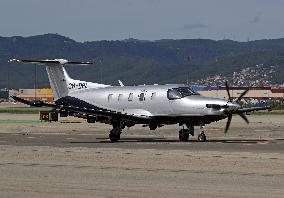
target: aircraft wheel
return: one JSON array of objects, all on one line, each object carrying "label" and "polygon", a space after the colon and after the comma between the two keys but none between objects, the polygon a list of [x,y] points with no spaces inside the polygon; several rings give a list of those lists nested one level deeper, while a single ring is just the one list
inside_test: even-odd
[{"label": "aircraft wheel", "polygon": [[183,142],[188,141],[189,137],[189,130],[187,129],[181,129],[179,132],[179,137],[180,141],[185,141]]},{"label": "aircraft wheel", "polygon": [[95,123],[96,122],[96,118],[94,117],[88,117],[87,120],[88,123]]},{"label": "aircraft wheel", "polygon": [[109,136],[109,140],[110,138],[111,142],[118,142],[120,139],[121,129],[119,128],[115,128],[111,130]]},{"label": "aircraft wheel", "polygon": [[200,133],[198,136],[198,141],[201,142],[205,142],[206,140],[206,135],[204,133]]}]

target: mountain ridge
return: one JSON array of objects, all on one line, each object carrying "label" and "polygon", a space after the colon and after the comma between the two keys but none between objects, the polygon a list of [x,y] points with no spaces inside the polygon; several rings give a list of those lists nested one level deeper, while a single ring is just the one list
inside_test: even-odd
[{"label": "mountain ridge", "polygon": [[[153,41],[148,41],[133,39],[104,41],[94,41],[78,42],[70,38],[57,34],[45,34],[27,37],[16,36],[10,37],[0,37],[0,89],[8,86],[8,72],[10,80],[9,86],[13,88],[29,88],[33,87],[34,69],[34,65],[10,65],[6,63],[10,58],[29,59],[46,59],[61,58],[78,61],[95,61],[94,65],[89,67],[79,68],[71,67],[67,69],[72,77],[89,81],[99,82],[116,85],[118,79],[123,80],[126,85],[137,84],[170,83],[185,83],[188,79],[195,82],[208,76],[221,75],[230,75],[243,69],[249,67],[262,64],[266,67],[276,66],[276,74],[273,74],[271,84],[283,84],[284,74],[282,70],[284,63],[284,38],[276,39],[268,39],[245,42],[241,42],[229,40],[191,39],[164,39]],[[46,73],[44,67],[38,67],[37,72],[37,83],[39,87],[45,87],[49,86]]]}]

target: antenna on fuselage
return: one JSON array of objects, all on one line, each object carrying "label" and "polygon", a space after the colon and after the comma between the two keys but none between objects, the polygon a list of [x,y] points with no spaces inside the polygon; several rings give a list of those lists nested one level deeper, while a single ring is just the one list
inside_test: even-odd
[{"label": "antenna on fuselage", "polygon": [[120,86],[123,87],[124,87],[124,85],[121,80],[118,80]]}]

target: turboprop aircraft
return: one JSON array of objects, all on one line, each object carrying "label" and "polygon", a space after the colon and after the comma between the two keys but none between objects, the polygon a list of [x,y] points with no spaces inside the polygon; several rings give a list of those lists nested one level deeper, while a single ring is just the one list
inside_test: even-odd
[{"label": "turboprop aircraft", "polygon": [[200,130],[198,136],[198,140],[202,142],[206,141],[204,126],[213,122],[228,118],[224,133],[228,132],[233,114],[237,114],[243,118],[246,123],[249,123],[245,113],[261,110],[270,110],[270,106],[255,107],[245,108],[240,105],[241,98],[249,91],[245,90],[234,102],[231,97],[228,84],[226,82],[226,88],[228,96],[228,101],[214,98],[205,97],[192,90],[189,86],[182,84],[150,85],[126,86],[120,81],[120,86],[113,86],[71,79],[64,68],[68,65],[90,65],[93,63],[87,62],[74,62],[63,59],[45,60],[22,60],[12,59],[8,63],[21,64],[32,64],[45,65],[54,95],[55,103],[49,104],[42,101],[30,101],[14,96],[13,99],[20,102],[33,106],[41,107],[43,106],[52,107],[55,111],[59,112],[61,117],[74,116],[84,118],[90,123],[99,122],[113,125],[113,129],[109,133],[110,140],[114,142],[119,141],[122,130],[126,127],[131,127],[137,124],[148,125],[150,130],[154,130],[158,127],[170,124],[178,124],[185,127],[179,130],[179,139],[182,141],[188,141],[190,135],[194,136],[194,126],[200,126]]}]

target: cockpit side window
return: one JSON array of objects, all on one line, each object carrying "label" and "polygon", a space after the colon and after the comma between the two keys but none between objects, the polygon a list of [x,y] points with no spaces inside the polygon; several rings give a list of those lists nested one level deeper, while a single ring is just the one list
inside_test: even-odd
[{"label": "cockpit side window", "polygon": [[191,89],[188,87],[180,87],[176,88],[173,88],[168,90],[167,95],[168,99],[171,100],[179,99],[185,97],[193,95],[199,95],[199,94],[195,92]]},{"label": "cockpit side window", "polygon": [[167,92],[167,96],[169,100],[173,100],[182,98],[181,94],[175,89],[169,89]]},{"label": "cockpit side window", "polygon": [[195,92],[191,89],[189,88],[191,87],[181,87],[177,88],[178,91],[182,96],[183,97],[194,95],[199,95],[199,94]]}]

